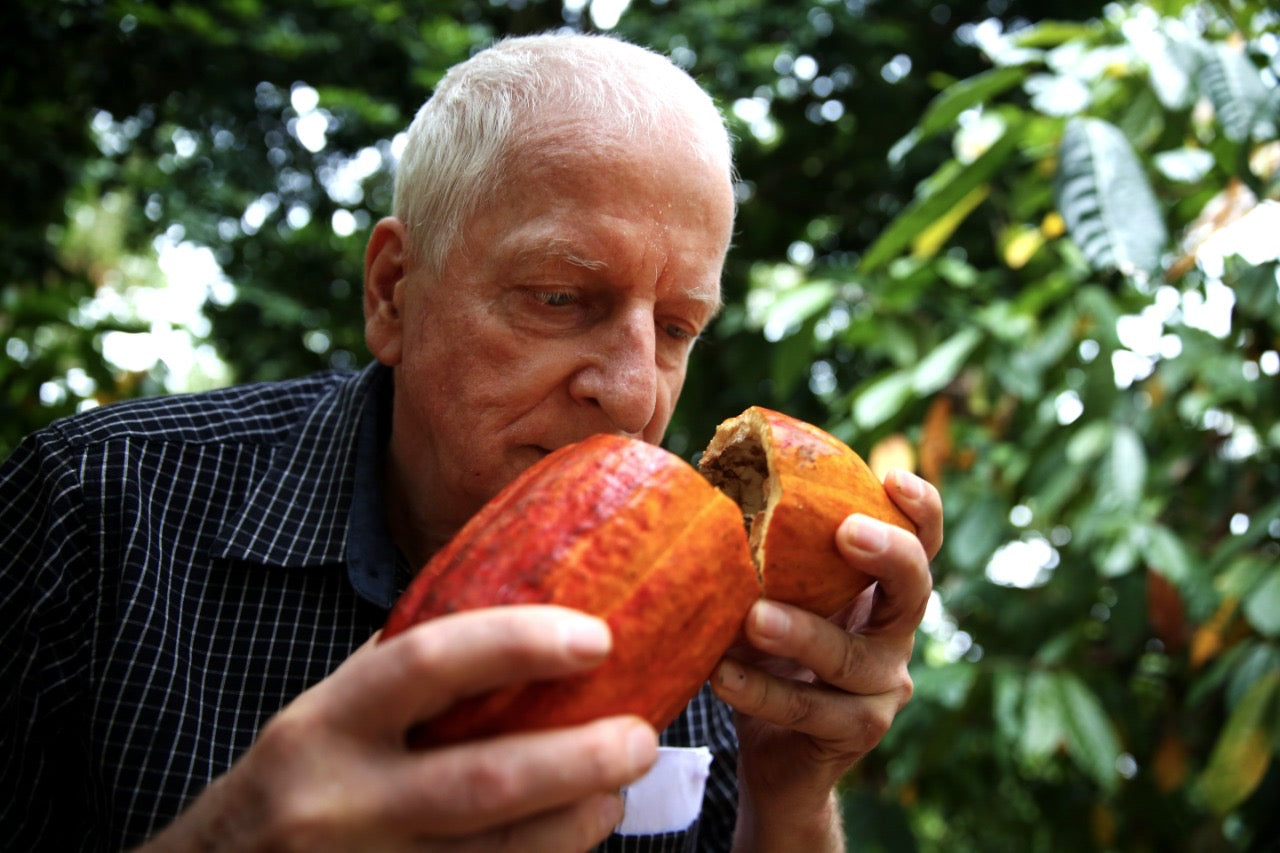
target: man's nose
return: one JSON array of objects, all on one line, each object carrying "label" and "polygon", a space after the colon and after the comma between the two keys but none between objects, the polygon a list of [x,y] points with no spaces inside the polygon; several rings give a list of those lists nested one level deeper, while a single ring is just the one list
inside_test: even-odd
[{"label": "man's nose", "polygon": [[616,431],[632,435],[640,435],[655,416],[658,403],[658,370],[655,355],[655,325],[651,312],[635,310],[619,316],[616,321],[601,325],[590,346],[594,351],[587,354],[587,364],[575,377],[574,395],[598,405]]}]

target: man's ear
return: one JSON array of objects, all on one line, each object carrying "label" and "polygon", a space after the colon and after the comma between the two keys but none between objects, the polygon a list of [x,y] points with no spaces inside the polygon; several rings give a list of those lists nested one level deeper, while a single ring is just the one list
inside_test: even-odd
[{"label": "man's ear", "polygon": [[407,239],[405,226],[401,220],[393,217],[386,217],[377,222],[372,232],[366,249],[364,271],[364,307],[366,344],[373,356],[386,365],[393,366],[401,360],[404,329],[402,314],[407,263]]}]

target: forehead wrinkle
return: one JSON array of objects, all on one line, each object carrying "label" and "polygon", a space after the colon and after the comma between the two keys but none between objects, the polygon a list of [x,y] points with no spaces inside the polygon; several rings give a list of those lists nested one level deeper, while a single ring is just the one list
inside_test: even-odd
[{"label": "forehead wrinkle", "polygon": [[[574,241],[559,236],[550,236],[531,245],[523,247],[515,255],[517,264],[535,266],[552,261],[559,261],[593,272],[608,270],[609,264],[601,259],[584,256]],[[721,284],[717,279],[714,295],[708,298],[696,285],[682,285],[676,295],[677,299],[705,306],[707,322],[719,314],[724,304]]]}]

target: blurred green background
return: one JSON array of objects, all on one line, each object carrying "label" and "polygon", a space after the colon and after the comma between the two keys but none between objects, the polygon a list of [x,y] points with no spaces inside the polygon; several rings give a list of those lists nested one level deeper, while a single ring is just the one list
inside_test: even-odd
[{"label": "blurred green background", "polygon": [[866,0],[435,0],[190,0],[12,0],[0,10],[0,270],[0,453],[52,418],[115,400],[364,364],[359,286],[368,226],[388,210],[396,137],[446,68],[497,36],[560,27],[612,31],[672,56],[716,96],[737,135],[740,216],[725,280],[728,307],[700,345],[668,445],[691,458],[718,422],[757,402],[824,424],[879,465],[911,466],[943,488],[949,528],[913,667],[918,692],[882,746],[850,773],[844,791],[853,849],[864,851],[1276,850],[1280,831],[1280,293],[1280,14],[1265,0],[1134,2]]}]

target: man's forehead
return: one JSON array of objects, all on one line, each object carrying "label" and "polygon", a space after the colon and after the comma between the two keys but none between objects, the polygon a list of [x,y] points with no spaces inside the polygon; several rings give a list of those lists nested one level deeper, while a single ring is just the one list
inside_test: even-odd
[{"label": "man's forehead", "polygon": [[[563,236],[550,236],[521,246],[516,255],[516,261],[531,268],[561,264],[594,272],[609,272],[609,262],[592,251],[590,247]],[[667,288],[667,298],[705,304],[713,315],[722,307],[719,278],[714,282],[684,280],[671,282]]]}]

